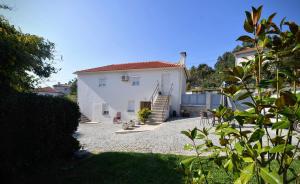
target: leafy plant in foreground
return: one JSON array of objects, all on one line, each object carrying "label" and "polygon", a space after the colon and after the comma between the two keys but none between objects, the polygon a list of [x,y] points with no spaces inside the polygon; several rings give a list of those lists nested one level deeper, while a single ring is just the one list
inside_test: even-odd
[{"label": "leafy plant in foreground", "polygon": [[[197,154],[196,156],[183,161],[181,164],[187,179],[187,183],[208,183],[207,178],[209,175],[202,166],[194,166],[195,160],[199,159],[201,153],[209,154],[209,158],[214,160],[218,166],[225,169],[234,184],[247,183],[251,180],[256,180],[257,183],[290,183],[297,179],[299,176],[290,166],[296,158],[299,148],[300,139],[297,128],[300,121],[300,96],[297,92],[296,87],[299,82],[300,54],[300,27],[295,23],[282,20],[278,26],[272,21],[276,14],[274,13],[266,19],[261,19],[262,6],[256,8],[252,7],[252,13],[246,11],[246,19],[244,23],[244,29],[249,35],[240,36],[237,40],[254,45],[256,52],[255,56],[246,58],[241,66],[235,66],[226,72],[227,76],[225,82],[230,85],[223,88],[223,95],[227,96],[233,103],[237,107],[240,103],[248,108],[244,111],[234,108],[221,106],[213,112],[220,121],[216,128],[209,131],[205,129],[202,130],[196,129],[181,132],[189,137],[194,144],[184,146],[188,150],[195,150]],[[214,144],[209,137],[209,132],[215,134],[219,139],[218,144]],[[271,167],[271,162],[276,162],[278,168]],[[254,127],[250,129],[242,128],[246,124]],[[287,172],[292,173],[293,177],[288,177]],[[271,134],[272,131],[276,133]]]}]

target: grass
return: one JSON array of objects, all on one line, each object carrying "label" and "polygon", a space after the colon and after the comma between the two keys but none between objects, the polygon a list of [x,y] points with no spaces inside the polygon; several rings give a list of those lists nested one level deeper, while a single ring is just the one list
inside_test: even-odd
[{"label": "grass", "polygon": [[[161,184],[159,183],[168,184],[168,183],[175,184],[180,184],[184,183],[184,179],[178,168],[179,161],[187,157],[185,156],[166,154],[136,153],[114,152],[108,152],[95,155],[87,159],[79,161],[74,161],[65,163],[55,163],[51,164],[46,167],[37,168],[33,171],[26,174],[26,178],[20,183],[48,183],[81,184],[116,184],[120,183],[125,184],[151,184]],[[212,162],[205,159],[204,158],[205,166],[211,173],[208,178],[209,183],[231,183],[227,175],[224,170],[219,168]],[[300,161],[295,161],[293,167],[298,174],[300,171]]]}]

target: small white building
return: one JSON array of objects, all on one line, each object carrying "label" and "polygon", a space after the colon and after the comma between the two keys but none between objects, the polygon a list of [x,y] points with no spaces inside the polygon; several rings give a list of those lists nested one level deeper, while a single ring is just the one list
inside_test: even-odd
[{"label": "small white building", "polygon": [[39,95],[50,96],[63,96],[64,94],[50,87],[43,87],[41,88],[36,88],[34,91],[35,93]]},{"label": "small white building", "polygon": [[234,53],[236,59],[235,64],[235,66],[240,66],[242,62],[246,62],[248,58],[249,59],[253,59],[254,58],[256,53],[256,49],[254,48],[246,48],[242,50]]},{"label": "small white building", "polygon": [[53,85],[53,88],[57,91],[63,93],[65,95],[69,95],[71,91],[71,89],[70,85],[69,85],[65,83],[66,84],[61,84],[59,81],[57,84]]},{"label": "small white building", "polygon": [[186,81],[188,74],[185,65],[186,53],[182,51],[181,57],[178,63],[173,63],[158,61],[139,62],[122,64],[116,64],[83,70],[75,72],[77,74],[78,82],[78,103],[82,114],[89,118],[91,121],[102,122],[114,121],[117,116],[121,115],[121,119],[125,121],[137,119],[137,112],[142,108],[147,107],[152,109],[151,119],[155,121],[165,121],[169,116],[170,112],[176,111],[176,115],[180,113],[181,97],[186,91]]}]

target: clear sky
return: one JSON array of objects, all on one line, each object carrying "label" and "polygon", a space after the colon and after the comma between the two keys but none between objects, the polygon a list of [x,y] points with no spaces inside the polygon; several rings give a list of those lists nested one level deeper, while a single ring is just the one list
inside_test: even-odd
[{"label": "clear sky", "polygon": [[278,12],[274,21],[278,22],[285,16],[290,20],[300,23],[300,0],[268,0],[264,1],[250,0],[126,0],[0,0],[0,2],[12,7],[13,11],[0,10],[0,14],[4,15],[11,23],[20,28],[24,32],[41,36],[56,44],[56,55],[63,55],[63,61],[57,61],[56,67],[61,68],[59,73],[52,76],[49,82],[46,82],[42,85],[50,85],[57,82],[67,82],[76,76],[71,73],[77,70],[111,64],[129,62],[155,60],[161,60],[175,62],[179,61],[179,51],[187,51],[187,66],[208,63],[211,67],[215,64],[217,57],[227,51],[231,51],[238,43],[235,39],[244,33],[243,28],[244,12],[254,6],[264,5],[263,16],[267,16],[274,12]]}]

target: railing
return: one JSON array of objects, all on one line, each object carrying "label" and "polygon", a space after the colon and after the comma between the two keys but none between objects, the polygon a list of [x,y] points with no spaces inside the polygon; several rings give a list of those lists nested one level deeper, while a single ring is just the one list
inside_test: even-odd
[{"label": "railing", "polygon": [[169,105],[170,98],[173,88],[173,83],[172,83],[167,96],[167,100],[165,104],[164,105],[162,113],[162,117],[164,117],[164,114],[167,109],[170,109],[166,107],[170,106]]},{"label": "railing", "polygon": [[151,108],[152,108],[155,98],[158,93],[159,89],[159,83],[157,80],[157,83],[153,93],[150,99],[151,103]]}]

